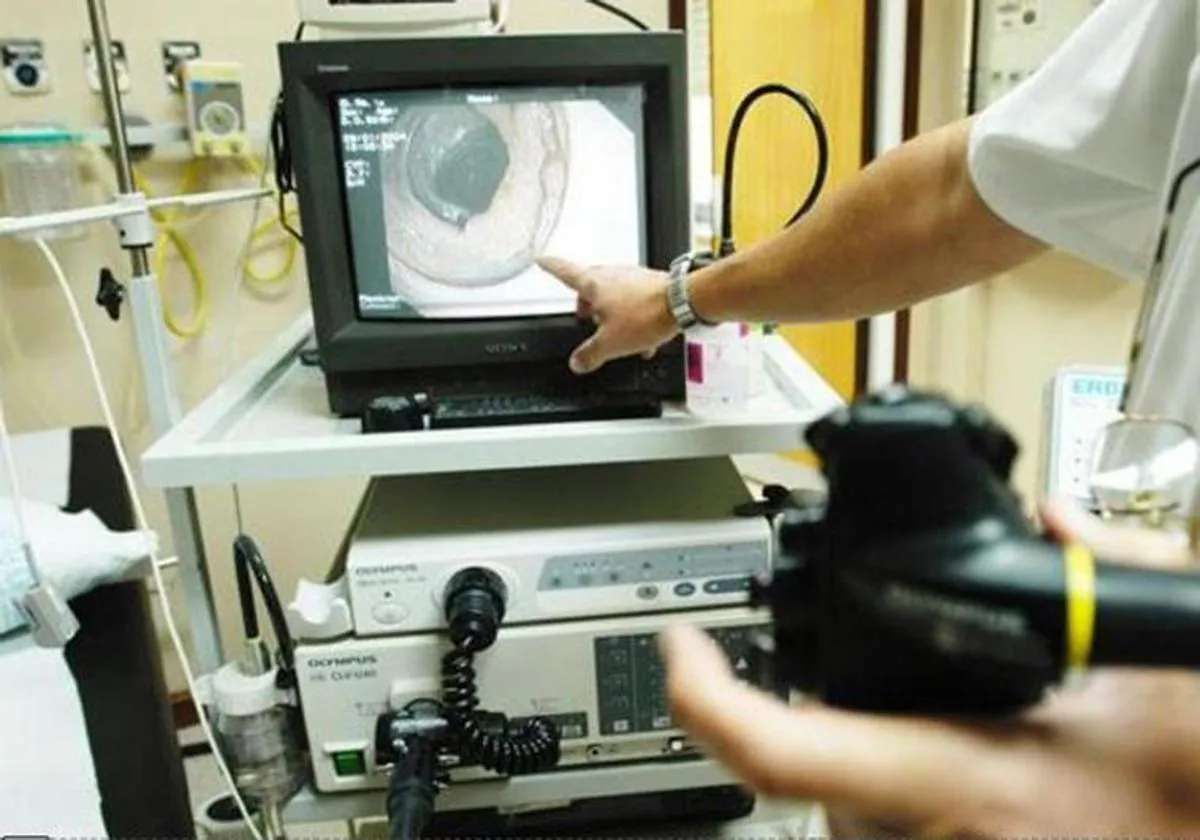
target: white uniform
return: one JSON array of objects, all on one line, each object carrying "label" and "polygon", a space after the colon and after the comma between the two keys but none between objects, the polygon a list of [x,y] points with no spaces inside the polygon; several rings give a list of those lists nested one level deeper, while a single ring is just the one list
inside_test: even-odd
[{"label": "white uniform", "polygon": [[[1149,272],[1162,225],[1168,190],[1182,170],[1200,157],[1200,2],[1193,0],[1107,0],[1032,78],[976,118],[970,142],[970,171],[980,196],[998,216],[1034,237],[1132,279],[1144,279]],[[1132,413],[1167,417],[1200,426],[1200,174],[1185,179],[1171,223],[1162,290],[1130,404]]]}]

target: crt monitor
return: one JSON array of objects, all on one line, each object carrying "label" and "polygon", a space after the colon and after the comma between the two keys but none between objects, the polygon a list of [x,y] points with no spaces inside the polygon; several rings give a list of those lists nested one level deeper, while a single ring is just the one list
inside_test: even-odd
[{"label": "crt monitor", "polygon": [[631,390],[671,399],[683,393],[683,363],[678,341],[652,360],[625,359],[590,377],[577,378],[565,368],[569,353],[593,328],[575,317],[575,295],[534,263],[541,254],[557,254],[585,264],[666,264],[688,247],[686,49],[682,34],[510,36],[391,41],[291,43],[280,46],[287,126],[298,191],[318,350],[333,411],[355,415],[372,397],[420,392],[569,388]]}]

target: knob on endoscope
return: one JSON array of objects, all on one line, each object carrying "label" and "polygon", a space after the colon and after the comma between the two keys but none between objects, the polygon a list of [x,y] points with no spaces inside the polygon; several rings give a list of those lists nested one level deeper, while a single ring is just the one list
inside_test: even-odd
[{"label": "knob on endoscope", "polygon": [[999,478],[1006,482],[1010,479],[1012,470],[1019,453],[1019,447],[1015,439],[1002,427],[998,424],[987,410],[980,405],[962,407],[957,413],[959,424],[966,434],[973,450],[989,465]]}]

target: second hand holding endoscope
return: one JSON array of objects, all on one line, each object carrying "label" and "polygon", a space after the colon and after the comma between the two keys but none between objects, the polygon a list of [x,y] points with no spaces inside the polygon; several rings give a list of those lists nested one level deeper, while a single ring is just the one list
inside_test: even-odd
[{"label": "second hand holding endoscope", "polygon": [[832,413],[810,427],[806,439],[821,460],[829,491],[823,506],[789,509],[778,520],[778,553],[773,574],[752,586],[752,602],[771,610],[774,634],[762,652],[777,684],[840,708],[893,713],[1007,715],[1033,705],[1072,671],[1094,666],[1189,668],[1200,666],[1200,574],[1138,567],[1097,559],[1085,545],[1055,543],[1034,529],[1008,480],[1019,449],[1013,438],[982,409],[958,407],[940,397],[894,387]]}]

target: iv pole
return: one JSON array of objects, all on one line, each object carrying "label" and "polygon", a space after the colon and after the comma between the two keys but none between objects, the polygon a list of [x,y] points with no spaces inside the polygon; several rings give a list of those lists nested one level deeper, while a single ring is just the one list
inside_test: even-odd
[{"label": "iv pole", "polygon": [[[143,381],[154,434],[163,435],[181,419],[181,409],[162,326],[157,281],[151,270],[150,252],[156,232],[144,197],[136,189],[124,114],[112,52],[112,42],[105,0],[86,0],[96,50],[99,75],[118,186],[117,205],[129,203],[141,211],[115,218],[123,248],[129,252],[132,271],[128,291]],[[195,663],[200,672],[214,672],[222,662],[220,639],[205,558],[194,491],[190,488],[166,489],[165,493],[169,522],[187,604]]]}]

